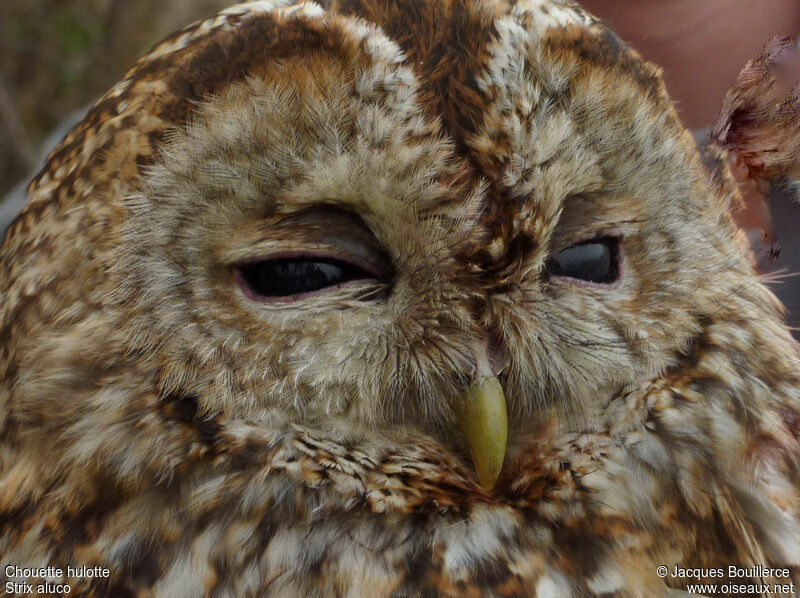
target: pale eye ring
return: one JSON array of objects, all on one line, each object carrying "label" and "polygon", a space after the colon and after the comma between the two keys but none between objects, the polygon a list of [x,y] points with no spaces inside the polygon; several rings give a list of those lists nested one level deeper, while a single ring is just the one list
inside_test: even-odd
[{"label": "pale eye ring", "polygon": [[277,257],[249,262],[236,266],[234,273],[238,283],[250,298],[263,301],[300,299],[330,289],[334,289],[355,281],[376,281],[381,278],[378,273],[348,260],[326,256],[297,256],[295,257]]},{"label": "pale eye ring", "polygon": [[619,237],[606,236],[578,243],[560,251],[551,257],[547,264],[547,269],[550,275],[599,284],[610,284],[615,282],[620,278],[621,270],[621,254]]}]

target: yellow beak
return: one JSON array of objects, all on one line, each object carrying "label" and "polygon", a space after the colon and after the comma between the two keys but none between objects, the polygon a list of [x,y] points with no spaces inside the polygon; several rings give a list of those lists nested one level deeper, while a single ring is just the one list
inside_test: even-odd
[{"label": "yellow beak", "polygon": [[499,380],[494,376],[479,376],[470,384],[466,398],[456,410],[459,426],[466,437],[470,446],[473,463],[475,467],[480,485],[488,492],[494,487],[502,467],[506,451],[508,428],[506,399]]}]

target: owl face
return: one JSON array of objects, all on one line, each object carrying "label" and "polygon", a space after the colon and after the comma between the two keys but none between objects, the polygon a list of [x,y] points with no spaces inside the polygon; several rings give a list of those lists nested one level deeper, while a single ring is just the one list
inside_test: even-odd
[{"label": "owl face", "polygon": [[658,72],[578,6],[565,0],[504,2],[335,0],[293,4],[280,0],[241,4],[173,35],[140,60],[64,140],[29,188],[30,202],[0,245],[0,551],[20,566],[31,554],[50,562],[106,565],[117,577],[76,581],[75,594],[181,596],[209,594],[283,596],[664,595],[657,565],[718,568],[721,563],[795,565],[800,561],[797,484],[800,406],[797,352],[774,297],[755,277],[745,243],[727,213],[739,196],[720,149],[700,157],[667,98]]},{"label": "owl face", "polygon": [[[226,23],[194,32],[194,52],[184,50],[186,33],[147,56],[92,112],[119,115],[95,135],[111,147],[86,159],[136,166],[137,176],[121,180],[111,168],[85,193],[106,193],[119,230],[110,241],[116,256],[105,264],[103,304],[125,305],[126,317],[113,337],[93,340],[116,354],[157,356],[148,379],[156,395],[193,395],[205,412],[245,418],[344,417],[358,426],[406,425],[444,436],[453,428],[453,412],[486,355],[504,388],[512,428],[528,430],[542,413],[560,412],[565,426],[584,426],[616,393],[635,387],[678,362],[704,317],[723,306],[729,272],[749,268],[723,211],[725,200],[710,191],[706,173],[667,100],[657,73],[575,5],[520,4],[499,17],[491,7],[431,3],[424,18],[445,28],[428,29],[411,14],[372,14],[366,7],[301,5],[285,9],[257,3],[229,11]],[[402,34],[405,22],[420,28]]]},{"label": "owl face", "polygon": [[[679,362],[710,311],[723,309],[731,272],[750,268],[724,211],[726,199],[710,190],[705,170],[667,100],[657,73],[575,5],[519,5],[502,17],[488,7],[432,4],[426,17],[445,28],[397,35],[412,14],[344,16],[367,7],[266,9],[257,3],[237,17],[242,21],[201,37],[202,50],[187,58],[175,48],[156,61],[184,64],[161,84],[171,91],[190,85],[205,91],[196,100],[178,95],[164,112],[189,113],[164,132],[122,201],[124,255],[112,268],[120,283],[114,300],[128,304],[133,315],[122,326],[129,352],[170,356],[153,369],[157,395],[195,395],[204,412],[251,419],[341,417],[364,429],[402,424],[458,444],[454,412],[483,361],[501,377],[514,438],[554,411],[567,428],[589,425],[613,396],[639,385]],[[113,102],[121,102],[141,84],[135,80]]]},{"label": "owl face", "polygon": [[[733,193],[722,174],[702,164],[666,96],[657,71],[572,3],[522,3],[511,7],[433,2],[416,15],[409,6],[377,7],[353,4],[276,6],[259,2],[231,9],[168,40],[139,62],[52,155],[48,169],[33,186],[29,214],[11,229],[5,255],[30,253],[38,270],[13,262],[7,314],[21,288],[48,280],[43,272],[71,273],[80,289],[46,298],[28,313],[49,314],[64,325],[16,335],[10,345],[26,383],[22,410],[35,418],[65,386],[79,388],[70,427],[80,414],[88,371],[115,371],[135,364],[150,400],[189,396],[203,415],[269,423],[336,419],[355,430],[404,429],[429,434],[459,455],[466,450],[456,422],[468,385],[482,374],[499,377],[513,444],[553,418],[566,430],[604,425],[608,401],[680,364],[707,320],[743,309],[730,301],[752,270],[725,210]],[[760,310],[776,316],[768,293],[752,286]],[[64,227],[83,231],[80,244],[56,232]],[[74,316],[82,306],[101,316]],[[73,348],[93,346],[92,356]]]}]

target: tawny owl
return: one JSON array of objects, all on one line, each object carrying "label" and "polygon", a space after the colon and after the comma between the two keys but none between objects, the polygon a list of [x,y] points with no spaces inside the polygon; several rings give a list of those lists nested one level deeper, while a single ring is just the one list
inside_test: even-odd
[{"label": "tawny owl", "polygon": [[[758,584],[800,584],[800,372],[797,347],[782,320],[782,308],[755,274],[746,241],[729,216],[740,196],[725,160],[728,146],[762,174],[773,152],[752,145],[772,113],[769,93],[731,95],[715,132],[716,145],[702,158],[673,110],[655,66],[645,63],[601,23],[568,0],[333,0],[292,5],[276,0],[239,5],[175,34],[139,61],[62,142],[31,186],[29,205],[9,229],[0,252],[0,561],[6,593],[53,595],[33,582],[67,583],[70,596],[169,597],[663,596],[691,591],[691,582],[752,584],[752,593],[791,594]],[[786,175],[800,163],[795,147],[781,170]]]}]

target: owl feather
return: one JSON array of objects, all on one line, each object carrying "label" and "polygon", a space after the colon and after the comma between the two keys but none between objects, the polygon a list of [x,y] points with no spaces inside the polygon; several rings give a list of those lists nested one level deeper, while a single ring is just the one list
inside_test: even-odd
[{"label": "owl feather", "polygon": [[[657,67],[645,62],[602,23],[568,0],[330,0],[318,3],[275,0],[240,4],[174,34],[141,58],[62,141],[29,187],[29,204],[9,228],[0,251],[0,563],[21,567],[62,567],[70,596],[224,597],[669,596],[690,592],[689,583],[800,583],[800,375],[797,346],[784,322],[782,306],[755,274],[746,240],[728,210],[742,197],[720,148],[702,157],[674,111]],[[65,567],[107,568],[108,576],[69,575]],[[2,584],[34,581],[6,568]],[[691,579],[671,574],[679,568],[706,571]]]}]

